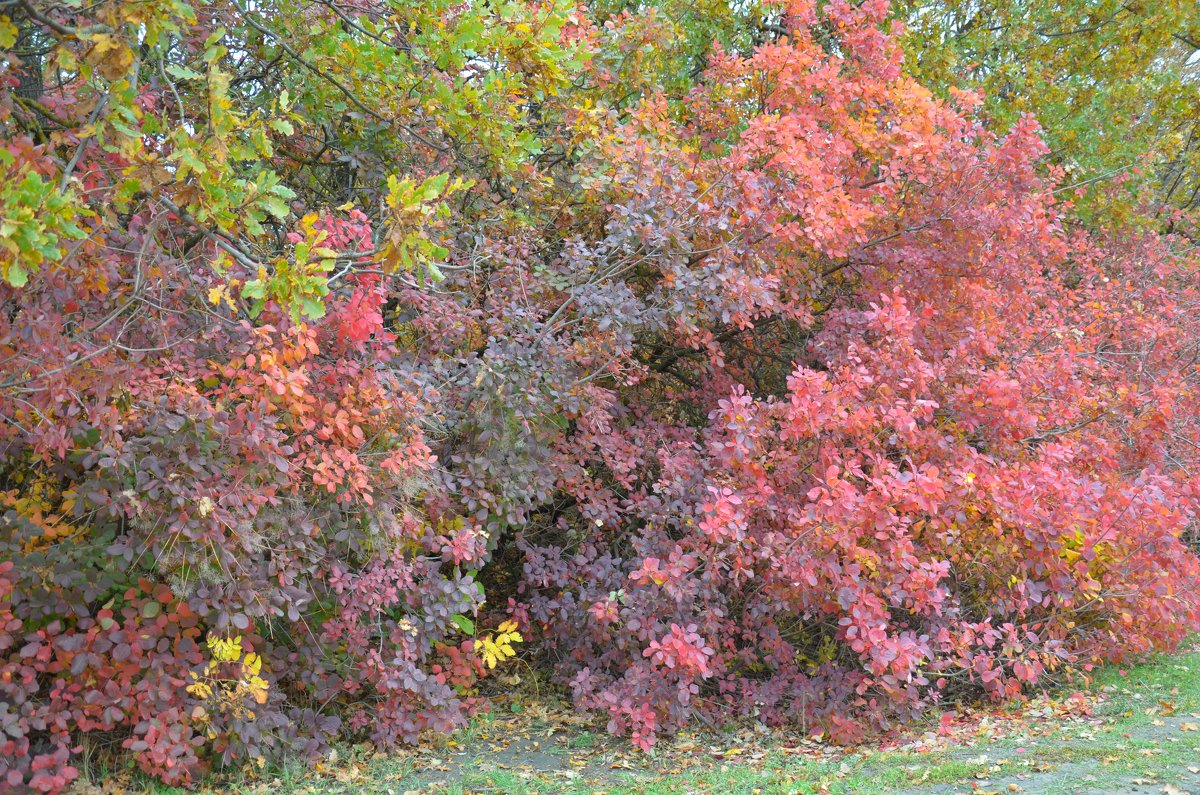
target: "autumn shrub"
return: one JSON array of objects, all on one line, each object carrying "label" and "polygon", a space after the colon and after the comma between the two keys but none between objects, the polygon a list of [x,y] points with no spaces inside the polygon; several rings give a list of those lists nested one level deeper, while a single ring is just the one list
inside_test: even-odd
[{"label": "autumn shrub", "polygon": [[[581,418],[577,461],[591,476],[569,487],[580,522],[531,523],[516,535],[525,557],[522,609],[553,651],[558,673],[581,704],[609,713],[609,727],[645,746],[698,715],[711,723],[737,713],[772,723],[797,722],[850,741],[941,700],[977,694],[1006,699],[1069,663],[1088,665],[1174,645],[1196,626],[1197,557],[1180,539],[1196,524],[1196,483],[1187,470],[1195,427],[1193,264],[1158,236],[1135,233],[1090,234],[1074,227],[1039,160],[1045,151],[1032,118],[997,138],[970,120],[971,96],[952,110],[901,77],[899,55],[875,26],[881,7],[830,5],[820,23],[841,33],[838,51],[802,31],[786,44],[713,60],[710,83],[692,93],[695,115],[682,127],[652,107],[627,130],[613,183],[616,228],[637,227],[641,245],[671,250],[691,212],[697,236],[729,228],[727,247],[694,243],[661,277],[670,333],[691,344],[652,342],[621,403]],[[813,302],[816,284],[849,270],[852,290]],[[736,101],[764,73],[776,78],[751,112]],[[698,161],[683,143],[710,147],[733,127],[737,141]],[[636,226],[647,215],[671,221]]]},{"label": "autumn shrub", "polygon": [[[407,508],[431,465],[401,385],[371,364],[380,351],[334,334],[337,324],[371,322],[335,311],[320,328],[276,329],[237,323],[206,329],[204,343],[140,373],[140,381],[118,379],[102,422],[85,416],[46,428],[69,433],[65,456],[39,449],[11,462],[6,531],[4,572],[6,729],[19,763],[7,775],[36,789],[57,789],[72,775],[67,754],[84,732],[105,732],[133,753],[141,767],[171,783],[187,783],[213,759],[224,765],[271,758],[283,750],[317,751],[339,730],[383,740],[416,739],[424,727],[443,731],[462,724],[474,705],[454,690],[482,672],[459,625],[482,598],[471,576],[443,570],[442,559],[466,563],[473,548],[445,549],[459,538],[449,525],[436,533]],[[360,311],[371,300],[365,287],[346,302]],[[51,471],[34,463],[38,455],[58,462]]]},{"label": "autumn shrub", "polygon": [[793,3],[707,19],[702,64],[693,59],[696,36],[656,7],[620,11],[516,0],[498,3],[231,4],[24,3],[0,17],[2,165],[9,176],[0,192],[0,726],[7,788],[61,792],[92,753],[123,759],[171,784],[187,785],[212,768],[258,769],[283,755],[319,756],[338,738],[392,745],[450,731],[487,706],[484,678],[519,652],[642,748],[693,720],[760,719],[852,742],[946,700],[1013,697],[1059,670],[1172,647],[1198,626],[1194,534],[1198,497],[1196,256],[1181,238],[1142,225],[1096,230],[1080,225],[1032,117],[1005,131],[986,128],[969,91],[942,100],[908,77],[885,3]]}]

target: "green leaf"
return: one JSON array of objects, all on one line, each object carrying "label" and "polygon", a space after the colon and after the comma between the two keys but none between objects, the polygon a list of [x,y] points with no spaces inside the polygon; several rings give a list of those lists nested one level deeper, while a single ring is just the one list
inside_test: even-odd
[{"label": "green leaf", "polygon": [[257,204],[277,219],[281,220],[287,217],[290,211],[288,205],[281,199],[274,195],[265,195],[258,199]]},{"label": "green leaf", "polygon": [[241,293],[243,298],[252,299],[265,299],[265,283],[261,280],[256,279],[246,282],[243,286]]},{"label": "green leaf", "polygon": [[196,80],[204,78],[202,74],[179,64],[168,64],[165,69],[167,73],[181,80]]},{"label": "green leaf", "polygon": [[14,263],[5,270],[5,279],[12,287],[23,287],[28,282],[28,272],[18,263]]},{"label": "green leaf", "polygon": [[471,619],[464,615],[458,614],[451,615],[451,621],[464,633],[468,635],[474,636],[475,632],[475,624]]},{"label": "green leaf", "polygon": [[247,232],[253,236],[259,236],[263,235],[265,231],[261,224],[262,214],[255,211],[247,211],[244,222]]},{"label": "green leaf", "polygon": [[206,173],[207,169],[202,160],[190,149],[181,149],[176,152],[176,159],[178,159],[180,166],[178,177],[182,179],[186,175],[189,170],[201,174]]},{"label": "green leaf", "polygon": [[310,297],[301,297],[300,302],[301,310],[304,315],[312,319],[318,319],[322,317],[326,314],[326,308],[324,302],[320,298]]}]

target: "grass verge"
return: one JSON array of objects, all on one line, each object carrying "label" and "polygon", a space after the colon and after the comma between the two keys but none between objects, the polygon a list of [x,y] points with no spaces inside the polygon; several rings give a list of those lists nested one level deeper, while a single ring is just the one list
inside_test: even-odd
[{"label": "grass verge", "polygon": [[[483,718],[438,749],[377,755],[362,748],[342,749],[338,757],[314,767],[288,764],[257,776],[201,787],[203,793],[346,795],[352,793],[458,795],[501,793],[515,795],[802,795],[886,795],[890,793],[1013,792],[1044,795],[1085,791],[1118,792],[1140,786],[1167,786],[1200,772],[1200,651],[1155,658],[1126,670],[1113,667],[1100,670],[1083,694],[1052,694],[1009,709],[981,710],[930,722],[891,747],[842,750],[807,743],[797,746],[794,736],[743,729],[737,732],[681,735],[649,756],[634,752],[625,744],[581,727],[557,725],[552,716]],[[156,795],[183,795],[182,791],[132,779],[130,789]]]}]

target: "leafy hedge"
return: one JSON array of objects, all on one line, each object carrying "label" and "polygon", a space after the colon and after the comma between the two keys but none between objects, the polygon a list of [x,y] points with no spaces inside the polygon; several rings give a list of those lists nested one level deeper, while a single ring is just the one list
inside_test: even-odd
[{"label": "leafy hedge", "polygon": [[329,3],[298,11],[285,4],[21,4],[0,16],[2,161],[0,283],[0,756],[8,789],[59,792],[77,776],[84,747],[127,757],[170,784],[187,784],[212,767],[260,765],[283,754],[319,755],[337,737],[398,744],[457,727],[485,705],[478,683],[519,651],[642,747],[694,720],[744,715],[852,741],[946,699],[1013,696],[1059,669],[1172,647],[1198,626],[1196,553],[1180,540],[1195,527],[1199,499],[1196,256],[1180,238],[1143,228],[1080,228],[1031,117],[1000,135],[982,125],[972,93],[944,102],[907,77],[883,2],[715,10],[692,30],[651,8],[636,12],[515,1],[485,4]]}]

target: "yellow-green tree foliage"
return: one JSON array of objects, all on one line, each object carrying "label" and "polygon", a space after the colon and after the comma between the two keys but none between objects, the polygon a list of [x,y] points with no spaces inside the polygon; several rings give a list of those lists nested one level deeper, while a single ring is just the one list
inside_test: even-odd
[{"label": "yellow-green tree foliage", "polygon": [[1132,207],[1155,210],[1165,207],[1190,208],[1200,207],[1200,4],[1192,0],[1164,0],[1158,3],[1098,0],[896,0],[892,10],[906,25],[907,66],[924,84],[946,90],[952,87],[981,89],[985,97],[984,112],[1003,127],[1025,113],[1033,113],[1044,127],[1054,160],[1068,170],[1068,183],[1111,184],[1111,177],[1131,175],[1126,192],[1092,191],[1086,206],[1091,213],[1124,214]]}]

